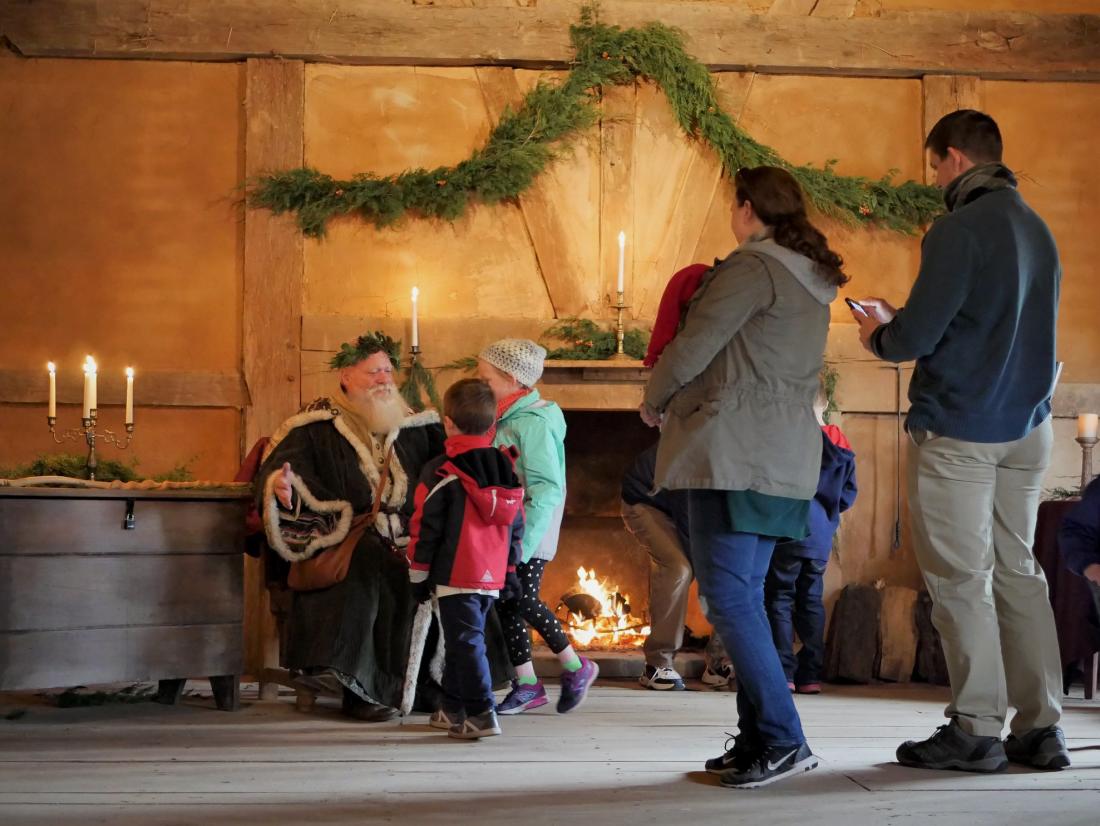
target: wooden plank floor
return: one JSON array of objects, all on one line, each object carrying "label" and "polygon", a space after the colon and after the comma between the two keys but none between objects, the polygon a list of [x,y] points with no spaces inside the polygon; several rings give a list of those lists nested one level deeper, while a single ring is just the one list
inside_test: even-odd
[{"label": "wooden plank floor", "polygon": [[[59,709],[25,696],[0,696],[0,824],[104,824],[138,826],[197,824],[475,823],[479,824],[584,823],[617,824],[733,823],[802,826],[836,824],[1100,824],[1100,703],[1068,700],[1064,724],[1076,765],[1063,773],[1037,773],[1014,768],[999,776],[910,770],[891,762],[899,741],[927,736],[942,720],[943,690],[913,686],[829,687],[825,696],[797,698],[811,745],[824,761],[817,771],[761,791],[726,791],[700,770],[705,759],[719,753],[734,718],[734,694],[706,691],[665,694],[610,680],[597,686],[584,707],[564,717],[547,708],[503,721],[505,736],[475,743],[453,741],[426,726],[426,717],[378,725],[350,723],[327,707],[306,715],[296,712],[289,698],[262,704],[246,689],[246,707],[239,713],[216,712],[209,700],[192,697],[176,708],[151,704]],[[15,719],[4,719],[16,707],[26,712]]]}]

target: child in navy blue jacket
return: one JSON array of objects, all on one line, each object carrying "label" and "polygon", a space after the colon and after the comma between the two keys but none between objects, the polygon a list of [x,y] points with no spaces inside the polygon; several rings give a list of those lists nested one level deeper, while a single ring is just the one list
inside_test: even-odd
[{"label": "child in navy blue jacket", "polygon": [[520,586],[514,570],[520,558],[523,532],[523,491],[513,466],[515,456],[492,446],[488,433],[496,418],[496,404],[490,385],[478,379],[464,379],[451,386],[444,397],[445,454],[424,466],[415,495],[415,510],[410,526],[410,540],[407,551],[413,588],[420,602],[430,598],[433,589],[438,600],[444,645],[443,707],[431,715],[430,726],[447,729],[451,738],[474,739],[502,733],[496,717],[484,633],[487,613],[500,593],[517,596]]},{"label": "child in navy blue jacket", "polygon": [[[854,451],[838,427],[824,424],[823,415],[827,405],[825,393],[821,389],[815,402],[815,412],[822,427],[822,457],[818,489],[809,511],[809,533],[804,539],[777,544],[765,583],[765,602],[774,640],[791,691],[807,694],[820,694],[824,654],[825,613],[822,600],[823,579],[842,512],[851,507],[857,495]],[[803,646],[796,657],[793,649],[793,631],[798,634]]]}]

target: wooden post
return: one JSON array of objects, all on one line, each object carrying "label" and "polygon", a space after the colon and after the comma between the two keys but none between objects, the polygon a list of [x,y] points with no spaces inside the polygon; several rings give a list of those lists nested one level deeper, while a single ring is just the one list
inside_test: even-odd
[{"label": "wooden post", "polygon": [[[275,216],[266,210],[247,209],[245,220],[242,371],[250,399],[244,414],[245,451],[258,439],[271,433],[300,407],[300,341],[303,267],[303,238],[291,215]],[[302,166],[304,154],[304,62],[274,59],[248,59],[246,66],[246,124],[245,171],[247,180],[266,172]],[[278,666],[278,639],[265,587],[262,563],[249,559],[246,566],[245,592],[245,667],[250,674],[261,676],[265,667]],[[261,683],[261,697],[271,699],[274,685]]]},{"label": "wooden post", "polygon": [[[971,76],[947,75],[925,75],[922,80],[923,98],[923,128],[922,143],[938,120],[948,113],[961,109],[983,109],[982,78]],[[931,170],[925,164],[925,182],[931,182],[932,178]]]}]

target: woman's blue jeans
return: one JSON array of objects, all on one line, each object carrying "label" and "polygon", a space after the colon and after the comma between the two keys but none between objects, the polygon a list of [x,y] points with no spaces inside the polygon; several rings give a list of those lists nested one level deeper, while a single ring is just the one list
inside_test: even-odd
[{"label": "woman's blue jeans", "polygon": [[740,731],[748,740],[766,746],[797,746],[806,741],[774,643],[764,604],[764,583],[776,542],[774,538],[733,531],[726,500],[727,491],[691,490],[689,494],[689,525],[692,557],[706,615],[721,636],[733,665],[738,687],[737,698]]}]

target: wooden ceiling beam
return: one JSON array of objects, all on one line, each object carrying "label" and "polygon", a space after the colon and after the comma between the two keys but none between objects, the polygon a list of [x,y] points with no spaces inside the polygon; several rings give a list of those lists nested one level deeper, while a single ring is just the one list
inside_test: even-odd
[{"label": "wooden ceiling beam", "polygon": [[[8,0],[0,5],[0,33],[24,56],[40,56],[210,60],[228,61],[267,56],[355,64],[565,66],[571,57],[569,26],[578,20],[582,0],[528,0],[524,4],[474,6],[428,5],[410,0],[222,0],[216,3],[187,0]],[[710,2],[603,0],[600,12],[602,21],[629,27],[657,20],[685,31],[690,52],[713,69],[865,76],[914,77],[930,74],[967,74],[1003,79],[1100,80],[1100,15],[919,11],[850,18],[824,16],[754,15],[739,7]]]}]

